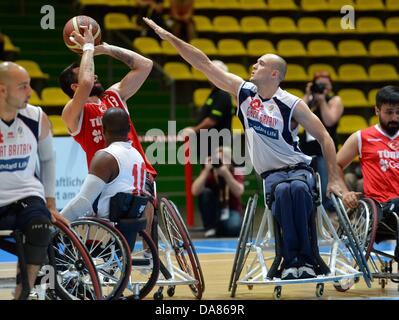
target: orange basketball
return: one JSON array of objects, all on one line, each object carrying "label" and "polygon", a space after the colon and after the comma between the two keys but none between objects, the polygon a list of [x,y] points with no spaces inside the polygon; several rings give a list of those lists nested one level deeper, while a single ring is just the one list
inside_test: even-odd
[{"label": "orange basketball", "polygon": [[93,44],[96,45],[101,44],[101,29],[98,23],[92,18],[88,16],[80,15],[81,16],[76,16],[70,19],[65,25],[63,31],[63,37],[65,45],[71,50],[77,53],[82,53],[80,46],[76,44],[69,39],[73,31],[78,31],[82,36],[84,33],[84,29],[79,26],[87,26],[92,25],[92,31],[95,43]]}]

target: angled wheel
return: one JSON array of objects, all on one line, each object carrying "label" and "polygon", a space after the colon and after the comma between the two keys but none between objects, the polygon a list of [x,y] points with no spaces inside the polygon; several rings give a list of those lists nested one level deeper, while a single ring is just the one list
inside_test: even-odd
[{"label": "angled wheel", "polygon": [[231,291],[231,297],[235,297],[237,286],[237,282],[240,276],[246,260],[250,251],[250,247],[247,245],[249,240],[252,235],[253,231],[254,217],[256,210],[258,198],[257,193],[252,197],[250,197],[247,203],[244,219],[240,233],[233,265],[232,273],[230,278],[229,291]]},{"label": "angled wheel", "polygon": [[160,211],[168,239],[175,253],[176,259],[181,270],[188,274],[196,280],[196,284],[189,285],[192,292],[197,299],[201,299],[205,288],[205,285],[202,271],[196,251],[183,220],[180,215],[177,208],[173,203],[173,202],[163,197],[160,202]]},{"label": "angled wheel", "polygon": [[129,278],[131,267],[130,250],[126,241],[120,232],[114,227],[103,220],[95,218],[85,218],[71,223],[71,227],[87,249],[96,267],[102,288],[103,298],[107,300],[116,299],[120,296],[125,289]]},{"label": "angled wheel", "polygon": [[88,251],[75,234],[66,226],[60,223],[56,223],[57,229],[54,234],[52,241],[48,251],[50,264],[55,268],[55,275],[54,288],[48,290],[47,297],[51,297],[56,299],[73,300],[102,300],[102,293],[97,271]]}]

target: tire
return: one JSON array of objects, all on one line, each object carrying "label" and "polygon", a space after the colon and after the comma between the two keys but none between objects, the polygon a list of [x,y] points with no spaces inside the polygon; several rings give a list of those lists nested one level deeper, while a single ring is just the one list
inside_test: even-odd
[{"label": "tire", "polygon": [[247,245],[249,237],[252,236],[254,217],[256,210],[258,197],[256,193],[253,198],[248,200],[247,210],[249,206],[249,211],[246,211],[245,216],[249,216],[244,218],[245,224],[243,223],[242,229],[240,233],[240,237],[237,245],[236,254],[234,261],[232,273],[231,278],[232,278],[231,285],[231,297],[235,297],[237,286],[237,282],[240,276],[246,260],[250,251]]},{"label": "tire", "polygon": [[[199,260],[194,246],[192,242],[187,229],[179,213],[177,208],[173,203],[173,202],[165,198],[162,198],[159,206],[162,218],[168,239],[175,252],[176,259],[181,270],[193,277],[198,282],[189,286],[196,299],[201,299],[205,288],[205,284],[203,275]],[[186,255],[188,259],[187,261]]]},{"label": "tire", "polygon": [[102,300],[102,295],[101,288],[97,272],[94,264],[87,250],[74,233],[74,232],[62,223],[54,223],[58,229],[55,233],[48,251],[49,255],[49,262],[55,268],[54,291],[49,295],[55,294],[55,298],[59,298],[65,300]]}]

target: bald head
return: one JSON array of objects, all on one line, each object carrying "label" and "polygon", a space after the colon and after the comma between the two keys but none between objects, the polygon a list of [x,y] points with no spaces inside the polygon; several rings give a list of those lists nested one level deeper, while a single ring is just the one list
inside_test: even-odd
[{"label": "bald head", "polygon": [[6,85],[9,84],[11,79],[18,73],[23,73],[24,75],[28,72],[22,67],[15,63],[6,61],[7,62],[4,62],[0,63],[0,84]]},{"label": "bald head", "polygon": [[287,64],[285,60],[281,57],[277,55],[273,54],[266,54],[262,57],[265,59],[265,62],[270,62],[271,66],[273,70],[278,70],[279,72],[279,81],[282,82],[285,78],[287,68]]},{"label": "bald head", "polygon": [[130,127],[129,120],[129,116],[125,110],[118,108],[109,108],[105,113],[102,119],[103,128],[106,133],[110,136],[127,138]]}]

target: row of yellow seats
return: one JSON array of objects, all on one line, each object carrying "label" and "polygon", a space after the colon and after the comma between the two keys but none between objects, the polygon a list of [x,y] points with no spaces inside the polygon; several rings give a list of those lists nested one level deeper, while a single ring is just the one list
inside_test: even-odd
[{"label": "row of yellow seats", "polygon": [[41,93],[41,97],[39,97],[39,96],[35,90],[32,90],[31,99],[30,97],[29,103],[33,105],[45,107],[63,107],[70,99],[60,88],[56,87],[48,87],[43,89]]},{"label": "row of yellow seats", "polygon": [[369,126],[375,125],[378,121],[378,117],[376,116],[371,117],[368,122],[364,117],[357,115],[345,115],[340,118],[339,124],[337,128],[337,133],[339,134],[348,135],[360,130],[367,128]]},{"label": "row of yellow seats", "polygon": [[46,80],[50,77],[49,76],[48,74],[43,72],[40,67],[37,63],[31,60],[16,60],[15,63],[18,64],[26,69],[32,79],[42,79]]},{"label": "row of yellow seats", "polygon": [[362,17],[356,18],[356,24],[352,28],[343,29],[341,25],[341,17],[332,17],[327,19],[326,24],[324,24],[323,20],[317,17],[305,17],[299,18],[297,22],[292,18],[285,16],[272,17],[268,21],[258,16],[248,16],[244,17],[239,20],[232,16],[223,15],[214,17],[212,20],[206,16],[202,15],[196,15],[193,17],[197,32],[237,33],[278,33],[300,33],[304,34],[325,33],[339,34],[344,33],[360,33],[364,34],[373,33],[390,33],[392,34],[399,33],[399,17],[391,17],[387,18],[384,25],[383,21],[376,17]]},{"label": "row of yellow seats", "polygon": [[[344,64],[338,67],[338,73],[336,73],[334,68],[330,65],[326,64],[314,64],[308,67],[308,72],[306,72],[304,67],[298,64],[288,64],[285,81],[307,81],[312,79],[315,72],[318,71],[328,71],[334,81],[348,82],[357,81],[374,81],[378,82],[385,81],[399,81],[399,76],[394,66],[389,64],[375,64],[370,66],[367,72],[364,66],[356,64]],[[172,79],[179,80],[195,80],[204,81],[208,79],[203,74],[194,68],[189,68],[187,64],[180,62],[168,62],[164,64],[164,70]],[[238,75],[247,80],[252,70],[252,66],[247,70],[243,65],[236,63],[227,63],[230,72]]]},{"label": "row of yellow seats", "polygon": [[3,35],[4,39],[4,51],[7,52],[11,52],[18,53],[20,52],[20,48],[15,46],[12,42],[9,36],[5,35]]},{"label": "row of yellow seats", "polygon": [[209,10],[216,9],[233,9],[252,10],[256,9],[281,10],[296,10],[301,9],[304,11],[333,11],[340,10],[342,6],[349,5],[353,6],[356,10],[365,11],[399,10],[399,4],[397,0],[386,0],[385,6],[382,0],[302,0],[299,7],[294,0],[216,0],[195,0],[194,4],[194,8],[199,9],[205,9]]},{"label": "row of yellow seats", "polygon": [[[208,55],[215,56],[245,56],[258,57],[266,53],[276,53],[284,57],[303,57],[307,56],[314,57],[365,57],[369,56],[374,57],[387,57],[398,56],[399,52],[395,43],[390,40],[375,40],[371,41],[367,50],[363,42],[359,40],[343,40],[339,42],[336,49],[332,41],[321,39],[317,39],[309,41],[306,49],[304,44],[300,40],[294,39],[285,39],[278,41],[276,48],[271,41],[262,39],[252,39],[248,41],[246,47],[241,40],[235,39],[220,39],[216,44],[211,39],[205,38],[197,38],[190,41],[192,45],[198,48]],[[172,45],[167,41],[162,41],[159,43],[156,39],[148,37],[137,37],[133,42],[133,46],[144,54],[169,55],[178,55],[178,53]]]}]

